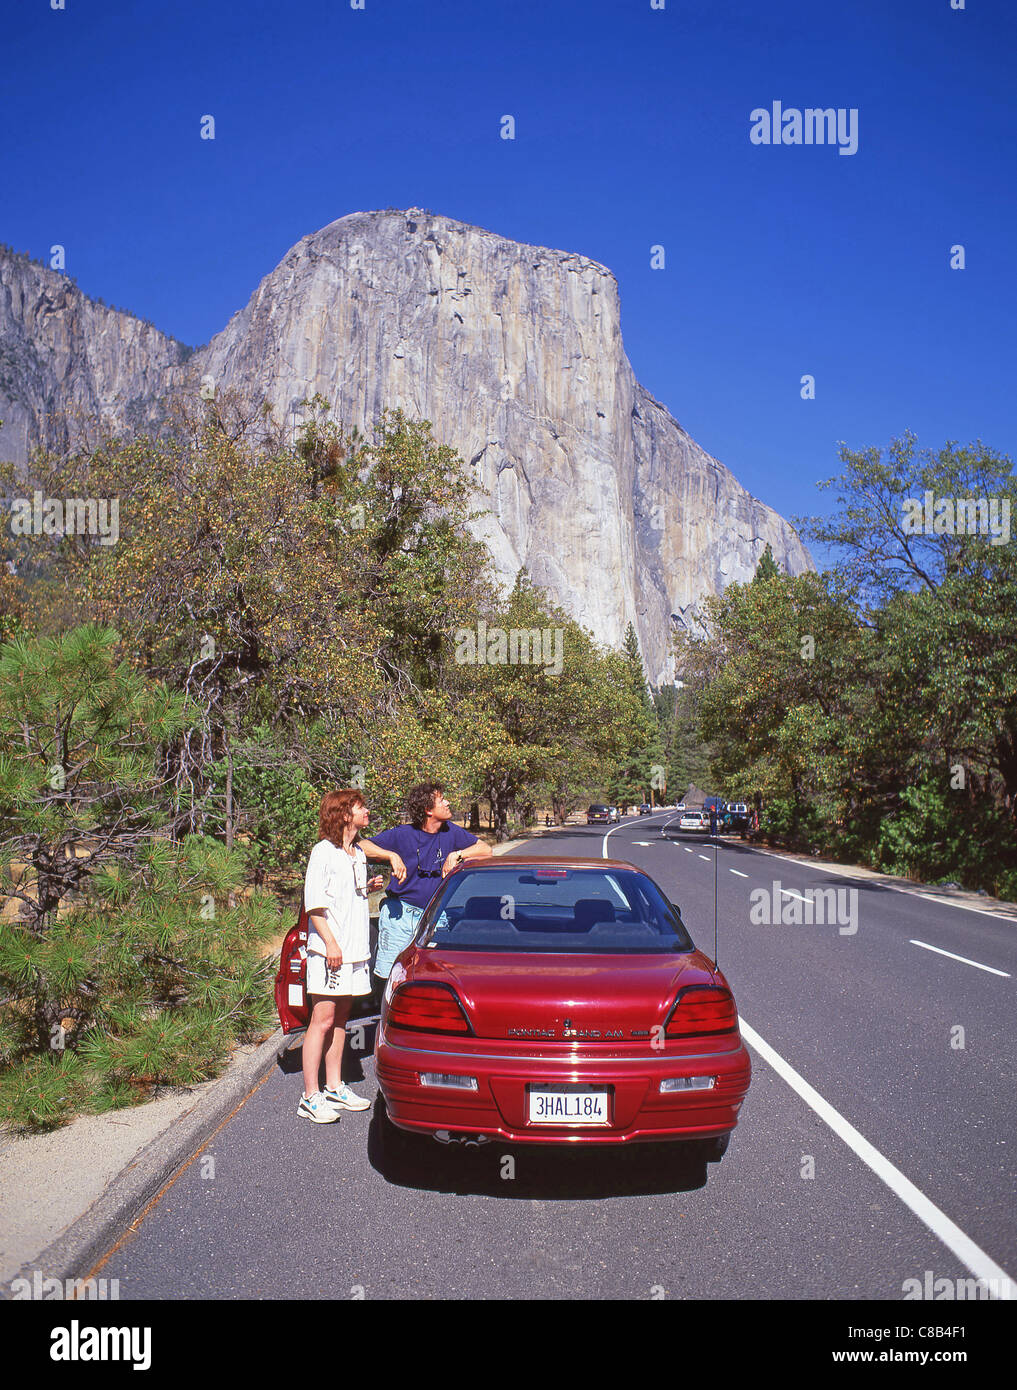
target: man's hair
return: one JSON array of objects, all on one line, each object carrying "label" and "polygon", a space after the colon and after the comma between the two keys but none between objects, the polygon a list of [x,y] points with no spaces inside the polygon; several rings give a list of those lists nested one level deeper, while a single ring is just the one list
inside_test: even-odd
[{"label": "man's hair", "polygon": [[411,824],[419,828],[424,822],[433,805],[435,796],[445,794],[445,788],[442,784],[435,782],[424,782],[413,787],[406,796],[406,809]]},{"label": "man's hair", "polygon": [[319,818],[319,839],[327,839],[338,847],[342,848],[344,828],[351,822],[356,807],[366,804],[362,791],[355,788],[328,791],[322,799]]}]

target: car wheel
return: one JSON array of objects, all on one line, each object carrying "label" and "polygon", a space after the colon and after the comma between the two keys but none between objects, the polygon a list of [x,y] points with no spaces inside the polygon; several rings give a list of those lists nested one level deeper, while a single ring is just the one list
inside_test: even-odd
[{"label": "car wheel", "polygon": [[395,1125],[388,1116],[383,1097],[379,1095],[372,1127],[373,1138],[369,1138],[369,1148],[373,1153],[376,1164],[383,1173],[404,1176],[419,1166],[431,1142],[428,1136],[406,1131]]}]

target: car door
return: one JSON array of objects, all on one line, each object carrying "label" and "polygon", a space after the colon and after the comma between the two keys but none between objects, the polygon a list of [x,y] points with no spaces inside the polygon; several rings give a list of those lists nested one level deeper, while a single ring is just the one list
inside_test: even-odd
[{"label": "car door", "polygon": [[306,950],[308,922],[306,910],[302,908],[298,922],[286,935],[281,949],[279,967],[275,981],[275,1002],[282,1031],[287,1034],[306,1028],[310,1018],[310,1008],[306,994]]}]

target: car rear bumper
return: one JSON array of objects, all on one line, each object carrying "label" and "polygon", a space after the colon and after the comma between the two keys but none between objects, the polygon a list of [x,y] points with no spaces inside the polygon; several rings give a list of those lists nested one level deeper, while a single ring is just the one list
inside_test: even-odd
[{"label": "car rear bumper", "polygon": [[[456,1050],[453,1040],[429,1038],[421,1045],[399,1033],[399,1042],[388,1039],[380,1028],[376,1050],[377,1075],[389,1118],[400,1128],[427,1134],[445,1131],[497,1137],[512,1143],[582,1143],[601,1144],[710,1138],[733,1130],[751,1079],[751,1062],[740,1037],[723,1050],[678,1055],[537,1057],[498,1052],[495,1042],[488,1051]],[[531,1123],[528,1114],[528,1091],[531,1086],[592,1086],[609,1091],[607,1126],[577,1126]],[[717,1079],[710,1090],[660,1093],[662,1078],[706,1075]],[[439,1073],[475,1077],[478,1089],[470,1091],[422,1085],[420,1073]]]}]

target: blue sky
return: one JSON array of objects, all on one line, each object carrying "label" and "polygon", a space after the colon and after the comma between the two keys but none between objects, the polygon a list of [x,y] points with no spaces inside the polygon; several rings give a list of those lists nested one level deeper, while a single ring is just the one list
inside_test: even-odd
[{"label": "blue sky", "polygon": [[[639,380],[754,493],[789,517],[826,506],[813,482],[837,471],[837,442],[878,446],[911,427],[924,447],[978,438],[1013,456],[1017,428],[1014,229],[1017,219],[1011,80],[1017,58],[1017,6],[1010,0],[891,0],[666,0],[662,11],[643,0],[366,0],[358,11],[345,0],[199,0],[67,0],[63,11],[28,0],[6,16],[3,91],[7,116],[0,239],[43,259],[58,242],[80,287],[194,345],[207,342],[299,238],[352,211],[418,205],[526,242],[580,252],[606,264],[619,279],[625,347]],[[858,108],[858,151],[750,143],[750,112],[778,100],[786,107]],[[950,270],[950,246],[965,246],[966,269]],[[216,117],[215,141],[198,138],[203,115]],[[516,140],[500,139],[502,115],[515,116]],[[651,246],[665,246],[666,269],[650,269]],[[816,400],[802,401],[800,378],[815,376]]]}]

